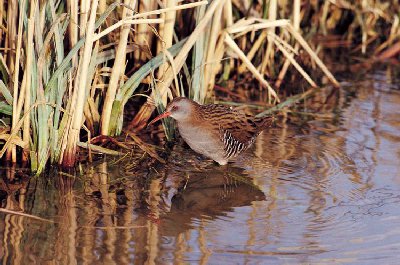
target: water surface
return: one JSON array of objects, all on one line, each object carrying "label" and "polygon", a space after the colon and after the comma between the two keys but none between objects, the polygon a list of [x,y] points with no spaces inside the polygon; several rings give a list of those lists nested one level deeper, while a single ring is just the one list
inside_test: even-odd
[{"label": "water surface", "polygon": [[[325,89],[301,106],[297,112],[283,114],[276,127],[263,133],[247,153],[229,166],[222,167],[199,156],[182,144],[175,145],[165,164],[155,163],[147,167],[129,169],[125,166],[100,161],[84,169],[85,174],[50,172],[44,177],[30,179],[24,170],[1,168],[0,191],[0,261],[4,264],[397,264],[400,257],[400,94],[399,80],[389,66],[364,74],[358,81],[349,76],[342,78],[343,90]],[[26,215],[3,212],[4,210],[16,211]]]}]

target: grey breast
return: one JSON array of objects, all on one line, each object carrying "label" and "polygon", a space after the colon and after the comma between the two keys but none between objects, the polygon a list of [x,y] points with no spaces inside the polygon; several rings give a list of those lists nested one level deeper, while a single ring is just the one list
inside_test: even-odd
[{"label": "grey breast", "polygon": [[220,158],[224,156],[224,150],[221,142],[219,137],[213,131],[205,129],[204,127],[198,126],[193,126],[192,124],[188,124],[184,122],[178,122],[178,126],[179,132],[181,136],[190,147],[195,151],[215,160],[219,160]]}]

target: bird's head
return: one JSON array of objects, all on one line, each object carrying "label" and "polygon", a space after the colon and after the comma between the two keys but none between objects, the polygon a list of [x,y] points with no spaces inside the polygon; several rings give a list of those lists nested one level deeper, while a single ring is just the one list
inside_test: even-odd
[{"label": "bird's head", "polygon": [[148,126],[163,118],[170,117],[178,121],[181,121],[187,119],[191,116],[193,110],[197,104],[197,103],[185,97],[177,97],[172,100],[167,106],[165,111],[152,120],[148,125]]}]

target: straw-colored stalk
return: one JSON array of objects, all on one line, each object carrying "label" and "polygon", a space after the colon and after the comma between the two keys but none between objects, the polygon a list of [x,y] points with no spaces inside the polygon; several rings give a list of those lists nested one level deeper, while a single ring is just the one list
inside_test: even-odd
[{"label": "straw-colored stalk", "polygon": [[5,45],[6,43],[5,55],[5,59],[7,63],[10,73],[14,73],[15,60],[15,56],[13,53],[16,49],[17,30],[17,26],[18,10],[18,1],[10,1],[9,3],[8,1],[7,20],[7,25],[6,38]]},{"label": "straw-colored stalk", "polygon": [[4,8],[4,4],[3,0],[0,0],[0,43],[2,43],[3,31],[4,26],[3,25]]},{"label": "straw-colored stalk", "polygon": [[[220,72],[222,68],[222,64],[221,61],[223,57],[225,50],[224,36],[220,35],[217,45],[215,49],[215,56],[214,61],[208,61],[209,64],[213,64],[215,66],[210,69],[209,84],[208,86],[209,88],[207,92],[209,94],[205,95],[206,98],[210,98],[215,84],[215,79],[216,75]],[[205,100],[204,98],[203,101]]]},{"label": "straw-colored stalk", "polygon": [[[206,44],[209,34],[204,33],[197,39],[193,48],[192,57],[192,75],[187,79],[192,81],[191,82],[188,93],[190,98],[191,96],[195,102],[201,102],[202,100],[200,97],[200,91],[204,91],[204,83],[205,81],[203,77],[204,75],[204,65],[206,48]],[[197,26],[203,18],[206,10],[206,6],[202,6],[195,11],[194,15]]]},{"label": "straw-colored stalk", "polygon": [[85,31],[89,16],[90,5],[90,1],[85,0],[81,0],[80,3],[80,14],[79,25],[80,31],[79,36],[80,38],[84,37],[85,33]]},{"label": "straw-colored stalk", "polygon": [[62,158],[62,164],[66,166],[72,166],[75,164],[76,156],[76,151],[77,143],[79,140],[79,133],[81,128],[83,116],[83,110],[85,102],[86,94],[86,78],[88,71],[90,60],[93,42],[94,32],[94,27],[96,15],[96,12],[98,4],[98,0],[93,0],[92,2],[90,15],[86,30],[86,40],[81,61],[80,60],[78,71],[78,80],[75,84],[72,101],[77,103],[71,110],[72,121],[71,122],[72,127],[69,127],[70,132],[67,137],[67,144],[66,149]]},{"label": "straw-colored stalk", "polygon": [[[107,5],[107,0],[99,0],[98,10],[100,14],[104,13],[106,9]],[[133,5],[132,7],[134,7]]]},{"label": "straw-colored stalk", "polygon": [[[146,46],[148,48],[145,50],[149,50],[152,45],[152,32],[149,26],[145,24],[141,24],[137,26],[136,33],[134,39],[135,43],[141,47],[141,49],[137,49],[134,53],[135,64],[139,65],[149,56],[147,55],[146,57],[146,52],[142,52]],[[140,0],[139,3],[139,13],[143,13],[154,10],[157,8],[157,1],[155,0]]]},{"label": "straw-colored stalk", "polygon": [[[229,0],[225,2],[223,14],[225,22],[225,28],[228,28],[232,26],[233,24],[232,2],[231,0],[230,0]],[[234,63],[234,59],[232,58],[230,58],[226,61],[221,63],[224,65],[223,69],[223,73],[222,77],[225,81],[226,80],[229,78],[231,66],[232,65],[233,67]],[[220,39],[223,41],[223,38]]]},{"label": "straw-colored stalk", "polygon": [[[261,66],[261,73],[263,73],[266,71],[268,64],[272,70],[272,68],[274,64],[274,59],[273,44],[274,42],[269,38],[270,34],[275,34],[275,27],[272,27],[267,29],[268,35],[267,34],[268,41],[267,46],[266,53]],[[270,0],[269,3],[269,13],[268,17],[270,21],[276,21],[277,15],[277,0]]]},{"label": "straw-colored stalk", "polygon": [[192,8],[208,4],[208,1],[204,0],[202,1],[200,1],[192,3],[184,4],[172,7],[159,9],[146,12],[142,13],[135,14],[132,18],[133,19],[142,17],[146,17],[152,15],[157,15],[168,12],[172,11],[176,11],[186,9]]},{"label": "straw-colored stalk", "polygon": [[[24,112],[28,112],[30,108],[31,102],[30,103],[31,94],[30,96],[31,86],[32,64],[32,56],[34,51],[33,42],[34,25],[35,15],[35,10],[37,1],[31,1],[30,10],[30,17],[28,20],[27,49],[26,52],[27,53],[26,60],[26,65],[24,74],[26,79],[25,90],[25,95]],[[27,114],[24,120],[23,131],[23,140],[29,147],[30,131],[30,118]],[[28,159],[28,150],[24,150],[25,156],[24,154],[23,159]]]},{"label": "straw-colored stalk", "polygon": [[[166,12],[162,14],[162,18],[164,18],[164,23],[160,23],[160,32],[159,32],[162,37],[162,39],[158,41],[158,53],[163,52],[172,46],[174,31],[175,19],[176,15],[176,11],[172,10],[173,11]],[[169,63],[165,63],[160,66],[158,71],[157,76],[160,79],[163,75]],[[164,0],[164,4],[166,8],[171,8],[176,6],[176,0]]]},{"label": "straw-colored stalk", "polygon": [[[330,12],[329,13],[329,8],[331,4],[330,1],[326,1],[323,3],[322,10],[322,14],[319,19],[319,24],[321,28],[322,34],[325,35],[327,34],[327,30],[326,26],[327,18]],[[300,24],[300,21],[297,21],[296,18],[299,17],[300,12],[300,8],[298,8],[299,4],[296,2],[299,2],[299,0],[296,0],[294,4],[293,20],[293,24],[297,30],[299,30],[299,27],[296,27],[296,26]]]},{"label": "straw-colored stalk", "polygon": [[292,35],[307,52],[310,56],[324,73],[331,82],[332,82],[334,86],[339,87],[341,86],[329,70],[321,60],[315,53],[304,39],[300,34],[293,26],[289,24],[286,28],[288,29],[288,30]]},{"label": "straw-colored stalk", "polygon": [[[71,16],[68,28],[69,32],[69,36],[68,41],[69,39],[70,48],[74,47],[78,40],[78,0],[67,0],[67,8],[68,12]],[[77,60],[77,55],[75,55],[72,61],[74,66],[76,66]]]},{"label": "straw-colored stalk", "polygon": [[214,83],[210,81],[213,74],[213,70],[219,62],[217,61],[215,56],[216,54],[215,50],[217,45],[217,40],[221,30],[221,20],[222,12],[225,7],[216,10],[214,14],[209,35],[208,42],[206,46],[206,57],[204,71],[205,76],[204,77],[205,86],[202,88],[207,91],[200,91],[200,96],[201,102],[204,102],[205,98],[210,96]]},{"label": "straw-colored stalk", "polygon": [[[178,71],[181,69],[188,54],[196,41],[201,34],[204,30],[216,11],[218,7],[222,8],[221,4],[226,0],[214,0],[210,5],[207,10],[203,18],[194,30],[184,45],[179,53],[174,60]],[[169,68],[166,74],[167,79],[158,87],[162,95],[163,93],[171,83],[174,77],[171,74],[173,69]]]},{"label": "straw-colored stalk", "polygon": [[[177,66],[177,70],[181,69],[188,54],[199,36],[204,30],[210,20],[219,6],[221,9],[221,4],[226,0],[214,0],[209,6],[203,18],[198,25],[194,30],[174,60]],[[170,85],[174,77],[167,74],[173,70],[169,68],[166,76],[168,77],[160,88],[161,92]]]},{"label": "straw-colored stalk", "polygon": [[[260,35],[246,56],[251,61],[254,57],[257,51],[259,51],[260,48],[267,36],[267,32],[265,29]],[[237,70],[239,74],[243,73],[246,69],[246,66],[244,62],[238,67],[238,69]]]},{"label": "straw-colored stalk", "polygon": [[96,41],[105,36],[116,29],[124,25],[130,24],[131,25],[144,25],[156,23],[161,23],[164,21],[161,19],[131,19],[125,18],[127,19],[121,20],[99,33],[94,34],[93,40]]},{"label": "straw-colored stalk", "polygon": [[224,13],[223,11],[225,21],[226,23],[226,27],[230,27],[233,23],[232,8],[232,2],[231,0],[227,0],[225,3],[224,8]]},{"label": "straw-colored stalk", "polygon": [[[300,15],[300,8],[301,2],[300,0],[296,0],[294,1],[293,12],[293,24],[294,30],[299,31],[300,29],[301,16]],[[275,86],[278,90],[283,80],[290,65],[290,63],[289,59],[286,59],[283,65],[281,70],[278,75],[278,77],[275,83]],[[295,47],[294,47],[296,54],[299,49],[299,47],[300,47],[298,42],[296,42]]]},{"label": "straw-colored stalk", "polygon": [[243,20],[236,23],[229,28],[227,30],[228,33],[233,34],[240,33],[234,36],[234,38],[236,38],[246,34],[249,32],[254,31],[276,27],[283,27],[287,26],[290,22],[286,19],[281,19],[273,21],[271,21],[263,19],[252,20],[248,19],[250,20]]},{"label": "straw-colored stalk", "polygon": [[[17,103],[18,98],[19,74],[19,68],[21,52],[22,43],[22,39],[23,31],[22,33],[23,22],[24,10],[21,8],[19,11],[18,34],[17,46],[15,58],[15,63],[13,79],[13,108],[12,125],[12,129],[14,129],[18,121],[19,114],[17,109],[18,101]],[[16,164],[16,150],[15,145],[10,145],[9,151],[8,152],[8,156],[12,155],[11,156],[11,161]],[[25,6],[25,0],[21,0],[21,6]]]},{"label": "straw-colored stalk", "polygon": [[311,78],[303,69],[297,62],[293,57],[293,53],[288,52],[283,46],[283,45],[280,43],[284,41],[278,37],[279,36],[274,35],[270,38],[274,41],[275,44],[278,48],[284,55],[287,59],[299,72],[307,81],[311,86],[315,88],[317,86],[313,80]]},{"label": "straw-colored stalk", "polygon": [[273,96],[276,101],[278,102],[280,101],[278,96],[271,86],[270,85],[264,78],[261,73],[260,73],[246,56],[243,52],[229,35],[226,32],[225,37],[225,42],[239,57],[246,65],[251,72],[253,73],[256,78],[263,86],[267,88],[269,93]]},{"label": "straw-colored stalk", "polygon": [[[171,47],[172,45],[174,33],[174,28],[176,15],[176,11],[170,11],[162,14],[162,17],[165,19],[164,23],[160,24],[160,34],[163,38],[158,40],[158,52],[164,52],[167,57],[167,49]],[[160,66],[157,73],[157,77],[160,81],[164,78],[164,74],[168,66],[168,62],[166,62]],[[164,7],[168,8],[172,8],[176,6],[176,0],[163,0]],[[161,99],[164,104],[166,103],[167,99],[167,95],[165,92]],[[175,69],[172,58],[171,65]],[[153,89],[151,97],[155,97]],[[176,89],[179,95],[179,92],[178,86]]]},{"label": "straw-colored stalk", "polygon": [[[110,135],[109,126],[111,115],[112,106],[113,104],[120,79],[122,78],[125,71],[126,50],[127,46],[128,38],[130,31],[130,26],[125,26],[121,28],[120,38],[117,49],[113,68],[112,69],[111,75],[103,107],[103,111],[101,119],[101,135]],[[122,12],[122,19],[133,14],[133,10],[126,8],[124,8]],[[135,0],[125,0],[124,3],[129,6],[133,6]]]}]

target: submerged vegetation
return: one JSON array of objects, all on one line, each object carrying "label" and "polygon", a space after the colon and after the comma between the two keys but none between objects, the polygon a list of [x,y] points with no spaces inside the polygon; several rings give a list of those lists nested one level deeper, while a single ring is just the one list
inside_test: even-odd
[{"label": "submerged vegetation", "polygon": [[0,158],[6,161],[29,161],[33,171],[40,173],[48,163],[57,163],[66,166],[73,166],[78,158],[78,147],[101,152],[113,152],[94,145],[92,141],[95,136],[118,136],[129,123],[123,117],[129,104],[137,111],[129,125],[130,129],[141,130],[158,105],[160,111],[170,97],[185,95],[201,103],[212,101],[215,95],[216,82],[223,84],[233,76],[244,76],[248,71],[267,93],[266,101],[272,106],[281,102],[284,90],[281,86],[291,64],[312,88],[318,86],[311,73],[315,69],[324,74],[335,87],[340,85],[319,57],[323,47],[345,45],[368,56],[375,55],[379,58],[386,58],[400,51],[400,4],[396,1],[337,1],[215,0],[211,1],[147,0],[126,0],[119,2],[100,0],[85,1],[27,0],[11,1],[0,0]]}]

